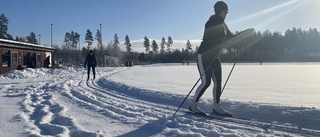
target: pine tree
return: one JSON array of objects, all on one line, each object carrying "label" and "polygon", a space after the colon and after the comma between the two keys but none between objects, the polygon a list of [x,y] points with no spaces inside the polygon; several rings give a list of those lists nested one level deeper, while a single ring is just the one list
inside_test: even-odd
[{"label": "pine tree", "polygon": [[6,39],[8,34],[7,33],[8,27],[8,23],[9,21],[6,16],[2,13],[0,16],[0,38],[2,39]]},{"label": "pine tree", "polygon": [[80,39],[80,35],[77,33],[73,31],[69,32],[71,33],[67,32],[66,32],[65,36],[65,40],[64,41],[68,47],[71,46],[72,48],[76,48],[78,44]]},{"label": "pine tree", "polygon": [[156,54],[158,53],[158,45],[154,39],[152,42],[152,45],[153,53]]},{"label": "pine tree", "polygon": [[72,46],[73,48],[77,48],[78,44],[80,40],[80,34],[79,34],[76,32],[74,32],[72,39]]},{"label": "pine tree", "polygon": [[161,47],[160,52],[162,54],[166,53],[165,52],[165,46],[164,46],[166,43],[164,36],[161,41],[160,47],[161,45],[160,49]]},{"label": "pine tree", "polygon": [[87,50],[89,50],[91,45],[92,45],[93,41],[93,39],[92,32],[88,29],[87,29],[85,37],[85,43],[88,43]]},{"label": "pine tree", "polygon": [[186,47],[187,52],[188,51],[192,50],[192,46],[189,40],[187,40]]},{"label": "pine tree", "polygon": [[117,34],[115,32],[113,43],[113,49],[115,52],[115,56],[118,57],[118,53],[119,49],[118,45],[119,43]]},{"label": "pine tree", "polygon": [[171,46],[173,45],[171,45],[173,42],[172,38],[170,36],[168,37],[167,46],[167,50],[170,51],[171,51]]},{"label": "pine tree", "polygon": [[146,52],[149,52],[150,50],[150,40],[145,36],[144,40],[144,44]]},{"label": "pine tree", "polygon": [[66,46],[69,46],[70,44],[70,33],[68,32],[66,32],[65,36],[64,41],[66,44]]},{"label": "pine tree", "polygon": [[97,30],[95,37],[95,38],[98,42],[98,48],[101,49],[102,49],[102,38],[100,30]]},{"label": "pine tree", "polygon": [[114,41],[113,42],[117,44],[119,44],[118,37],[116,33],[115,32]]},{"label": "pine tree", "polygon": [[26,37],[28,43],[37,44],[38,44],[35,33],[33,32],[31,32],[29,36]]},{"label": "pine tree", "polygon": [[132,51],[131,46],[132,46],[129,39],[128,35],[126,35],[125,40],[124,46],[125,44],[126,46],[127,52],[131,52]]}]

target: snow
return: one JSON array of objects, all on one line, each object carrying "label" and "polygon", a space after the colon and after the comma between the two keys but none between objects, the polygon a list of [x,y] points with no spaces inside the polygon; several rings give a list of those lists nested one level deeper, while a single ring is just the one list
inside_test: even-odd
[{"label": "snow", "polygon": [[[59,136],[63,137],[114,136],[126,137],[137,136],[228,136],[232,137],[253,136],[263,137],[268,136],[320,136],[320,99],[319,88],[320,64],[314,63],[307,63],[303,64],[293,63],[282,64],[272,63],[262,65],[241,63],[237,64],[222,96],[222,107],[232,113],[236,118],[227,118],[221,120],[193,115],[187,112],[188,104],[194,94],[194,90],[190,96],[175,116],[173,114],[186,96],[199,77],[195,63],[185,67],[180,64],[160,64],[141,66],[111,68],[113,67],[97,68],[97,79],[87,82],[84,68],[73,67],[58,69],[26,69],[22,71],[12,71],[0,76],[0,122],[0,136]],[[210,114],[212,101],[212,85],[200,99],[200,108]],[[224,82],[233,65],[233,63],[222,65]]]}]

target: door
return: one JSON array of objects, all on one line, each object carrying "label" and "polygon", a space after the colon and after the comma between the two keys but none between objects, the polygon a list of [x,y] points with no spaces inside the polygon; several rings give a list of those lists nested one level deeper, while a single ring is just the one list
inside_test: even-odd
[{"label": "door", "polygon": [[12,51],[11,54],[12,58],[11,63],[12,70],[14,70],[18,69],[18,53],[16,51]]},{"label": "door", "polygon": [[41,62],[41,53],[36,53],[36,67],[38,68],[42,67]]}]

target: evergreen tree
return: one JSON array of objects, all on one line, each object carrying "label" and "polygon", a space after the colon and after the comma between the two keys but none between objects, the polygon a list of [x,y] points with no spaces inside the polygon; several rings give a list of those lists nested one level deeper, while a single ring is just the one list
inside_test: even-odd
[{"label": "evergreen tree", "polygon": [[160,49],[160,53],[163,54],[165,53],[165,46],[164,46],[166,43],[164,36],[161,41],[160,47],[161,45]]},{"label": "evergreen tree", "polygon": [[100,30],[97,30],[95,37],[95,38],[98,42],[98,48],[101,49],[102,49],[102,38]]},{"label": "evergreen tree", "polygon": [[7,39],[7,34],[8,36],[7,32],[8,28],[8,23],[9,21],[6,16],[2,13],[0,16],[0,38],[3,39]]},{"label": "evergreen tree", "polygon": [[71,42],[70,41],[70,33],[68,32],[66,32],[65,36],[64,41],[67,47],[68,46],[69,46]]},{"label": "evergreen tree", "polygon": [[26,37],[28,43],[37,44],[38,44],[35,33],[33,32],[31,32],[29,36]]},{"label": "evergreen tree", "polygon": [[145,51],[148,53],[150,50],[150,41],[145,35],[144,41]]},{"label": "evergreen tree", "polygon": [[167,50],[170,51],[171,51],[171,47],[173,42],[172,38],[170,36],[168,37],[167,46]]},{"label": "evergreen tree", "polygon": [[192,50],[192,46],[189,40],[187,40],[186,47],[187,52],[188,51]]},{"label": "evergreen tree", "polygon": [[71,43],[70,45],[72,48],[76,48],[78,44],[80,36],[79,34],[73,31],[72,30],[70,34],[69,37],[70,35],[69,39]]},{"label": "evergreen tree", "polygon": [[85,43],[89,43],[88,44],[87,48],[89,51],[91,44],[92,46],[93,40],[92,32],[88,29],[87,29],[85,37]]},{"label": "evergreen tree", "polygon": [[129,39],[128,35],[126,35],[125,40],[124,46],[125,44],[126,46],[126,48],[127,52],[131,52],[132,51],[131,46],[132,46]]},{"label": "evergreen tree", "polygon": [[118,53],[120,50],[118,46],[119,43],[117,34],[115,32],[113,43],[113,48],[116,54],[116,56],[117,58],[119,54]]},{"label": "evergreen tree", "polygon": [[158,45],[154,39],[152,42],[152,49],[154,54],[157,54],[158,52]]},{"label": "evergreen tree", "polygon": [[76,48],[78,44],[80,39],[80,35],[77,33],[73,31],[69,32],[71,33],[67,32],[66,31],[64,42],[65,42],[67,47],[71,46],[72,48]]},{"label": "evergreen tree", "polygon": [[26,42],[25,38],[24,37],[20,37],[16,36],[15,40],[21,42]]},{"label": "evergreen tree", "polygon": [[80,34],[79,34],[75,32],[73,36],[73,40],[72,38],[73,42],[72,40],[72,46],[73,48],[77,48],[78,44],[80,40]]}]

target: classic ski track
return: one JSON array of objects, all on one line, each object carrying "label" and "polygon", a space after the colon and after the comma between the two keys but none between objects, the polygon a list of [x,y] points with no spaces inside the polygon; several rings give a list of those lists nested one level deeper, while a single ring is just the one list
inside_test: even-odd
[{"label": "classic ski track", "polygon": [[165,115],[170,115],[174,109],[173,107],[162,105],[164,104],[157,104],[155,103],[142,100],[133,98],[122,93],[117,92],[115,91],[109,90],[105,88],[98,86],[94,81],[91,85],[91,83],[87,83],[88,88],[90,88],[94,90],[94,92],[93,93],[99,96],[106,96],[110,98],[115,100],[116,101],[121,101],[126,103],[127,104],[133,104],[134,102],[134,106],[137,106],[142,107],[146,105],[142,105],[140,104],[145,104],[149,106],[151,108],[153,108],[153,111],[158,112],[164,112]]},{"label": "classic ski track", "polygon": [[[132,98],[122,98],[124,97],[117,98],[113,96],[107,95],[108,99],[104,98],[107,96],[100,93],[98,93],[102,91],[93,91],[89,89],[82,87],[85,90],[95,94],[97,98],[96,99],[102,102],[91,101],[93,100],[89,101],[87,100],[91,97],[81,100],[79,96],[80,95],[75,95],[78,99],[80,102],[83,101],[82,103],[86,103],[92,107],[89,108],[98,107],[102,109],[100,112],[102,111],[105,116],[107,111],[107,116],[111,117],[122,122],[126,122],[130,121],[131,124],[136,118],[141,119],[143,120],[136,123],[139,123],[152,122],[152,120],[162,119],[166,116],[160,115],[156,115],[152,113],[149,113],[137,116],[137,114],[131,115],[129,114],[134,113],[143,113],[143,111],[145,111],[146,106],[154,104],[149,102],[144,101],[136,100]],[[241,129],[245,131],[250,130],[248,131],[263,132],[261,129],[259,129],[254,126],[250,126],[239,123],[235,123],[231,125],[230,126],[228,122],[218,122],[214,120],[207,120],[212,122],[212,123],[192,122],[189,123],[196,123],[191,125],[189,124],[184,124],[186,120],[187,119],[193,121],[197,121],[198,117],[189,116],[179,117],[173,117],[171,116],[172,117],[167,117],[169,122],[165,123],[168,127],[169,128],[170,128],[170,124],[173,124],[169,121],[174,121],[178,120],[179,122],[178,124],[186,129],[196,132],[198,130],[208,130],[208,127],[217,127],[222,129],[226,127],[230,127],[230,129],[235,128]],[[123,103],[127,104],[128,103],[140,109],[134,109],[126,110],[120,109],[117,107],[122,107],[121,104],[124,104]],[[167,114],[172,115],[172,110],[168,112],[165,107],[161,109],[156,110],[158,111],[153,110],[158,114],[164,112],[162,111],[166,111],[169,113]],[[113,100],[117,102],[119,102],[120,106],[117,106],[113,101],[107,102],[104,100]],[[92,86],[85,85],[89,88]],[[135,100],[135,103],[131,102]],[[110,103],[110,105],[109,105],[105,103]],[[141,103],[145,103],[142,106]],[[80,92],[79,88],[77,91]],[[132,111],[130,112],[125,112],[127,111]],[[196,127],[194,128],[189,128],[191,127]],[[70,91],[73,92],[75,91]],[[131,101],[126,101],[129,100]]]},{"label": "classic ski track", "polygon": [[[93,109],[101,114],[115,119],[125,123],[129,121],[131,123],[135,123],[135,122],[139,124],[148,122],[152,122],[153,120],[162,119],[167,117],[169,122],[165,123],[169,129],[170,127],[171,121],[178,121],[181,126],[185,125],[186,129],[195,131],[198,130],[208,130],[207,127],[211,127],[218,126],[222,129],[229,124],[226,122],[219,122],[211,120],[212,123],[205,123],[198,122],[197,124],[185,124],[184,120],[180,121],[181,119],[187,119],[192,121],[197,121],[198,117],[187,116],[185,117],[179,117],[171,116],[175,108],[166,106],[161,104],[158,104],[133,98],[124,94],[109,90],[99,86],[94,82],[96,81],[90,82],[81,81],[77,84],[79,88],[73,89],[68,89],[69,87],[64,88],[70,91],[69,98],[75,100],[88,108]],[[251,130],[261,132],[261,130],[254,127],[243,126],[243,124],[235,123],[232,127],[236,126],[239,129],[247,130]],[[130,106],[126,108],[134,107],[134,109],[121,109],[123,104]],[[154,109],[150,112],[146,111],[151,108]],[[190,127],[196,127],[191,129]],[[193,123],[197,123],[197,122],[191,122]],[[136,120],[141,119],[143,120]]]},{"label": "classic ski track", "polygon": [[[159,113],[163,113],[164,112],[169,115],[172,115],[172,112],[176,109],[171,107],[169,111],[167,106],[157,104],[150,102],[139,100],[118,92],[109,90],[105,88],[101,87],[96,84],[96,81],[92,81],[87,82],[83,81],[80,81],[78,85],[79,87],[83,88],[83,90],[91,93],[95,95],[96,99],[100,101],[93,104],[102,108],[107,108],[112,111],[112,112],[108,112],[110,116],[114,118],[113,112],[116,116],[117,115],[121,115],[121,117],[131,117],[130,115],[131,113],[124,113],[124,111],[132,111],[132,113],[142,112],[144,112],[146,108],[157,108],[152,111],[156,112],[156,114],[154,114],[149,112],[148,111],[147,116],[143,115],[139,115],[141,116],[148,117],[155,118],[159,119],[165,117],[165,115],[160,115],[159,117]],[[218,122],[215,120],[208,120],[212,122],[213,122],[215,126],[219,125],[221,129],[222,128],[227,126],[231,127],[236,127],[239,129],[256,131],[257,132],[264,132],[260,129],[259,129],[255,126],[251,126],[247,124],[234,122],[234,124],[230,126],[228,124],[228,122]],[[196,126],[198,131],[200,129],[206,130],[213,123],[209,123],[203,124],[204,123],[199,123],[194,125],[186,124],[186,128],[191,126]],[[122,108],[121,104],[125,104],[132,105],[136,107],[141,108],[139,110],[135,109],[126,110],[118,109],[119,107]],[[187,116],[183,118],[195,120],[198,119],[197,117]],[[182,118],[172,117],[168,119],[180,119]],[[90,103],[87,104],[89,104],[96,101],[86,101]],[[106,104],[110,104],[110,106],[103,106]],[[180,121],[180,123],[182,126],[184,122]],[[81,90],[77,89],[78,93]],[[79,97],[77,98],[81,98],[83,97]],[[85,99],[86,100],[89,98]],[[145,104],[143,105],[140,104]]]},{"label": "classic ski track", "polygon": [[[95,105],[104,109],[104,105],[108,104],[108,107],[105,108],[111,108],[109,116],[113,116],[113,117],[118,115],[117,119],[124,122],[127,121],[133,121],[129,118],[135,119],[138,118],[144,121],[150,121],[150,119],[161,119],[167,115],[171,115],[175,108],[166,106],[163,104],[157,104],[150,102],[138,99],[133,98],[123,93],[107,89],[108,88],[100,87],[96,82],[98,79],[91,82],[80,81],[78,84],[83,90],[91,93],[98,101]],[[294,126],[289,126],[272,123],[271,127],[269,123],[256,121],[256,120],[231,119],[227,120],[206,119],[211,122],[204,124],[200,122],[193,122],[200,118],[193,116],[187,116],[181,115],[178,117],[167,117],[169,120],[172,119],[179,121],[180,126],[187,128],[192,131],[193,130],[206,130],[212,124],[221,128],[227,127],[240,129],[246,131],[252,131],[257,132],[270,133],[289,132],[296,135],[309,135],[313,133],[319,133],[319,131],[308,129],[300,129]],[[133,109],[119,109],[118,107],[122,108],[124,103],[125,104],[130,107],[126,108],[137,107]],[[154,107],[153,111],[157,114],[153,114],[151,110],[151,112],[144,113],[145,109],[149,109]],[[187,119],[191,119],[190,123],[193,123],[193,125],[188,124],[184,124]],[[117,73],[121,71],[116,71],[111,74],[107,74],[106,78],[107,77]],[[169,128],[172,123],[168,122],[166,124]],[[187,111],[186,109],[182,109],[182,111]],[[189,128],[194,126],[197,128]],[[90,100],[88,104],[92,103]],[[131,114],[134,114],[133,118]],[[119,118],[120,115],[123,118]],[[138,117],[136,117],[138,113]],[[165,113],[165,115],[162,114]],[[110,114],[115,114],[111,115]]]},{"label": "classic ski track", "polygon": [[[130,121],[134,120],[141,121],[136,119],[142,117],[147,117],[146,120],[154,119],[158,117],[163,117],[161,116],[157,116],[158,113],[152,113],[154,110],[165,113],[169,113],[169,111],[165,112],[167,109],[156,109],[147,105],[141,105],[147,103],[137,100],[131,99],[127,97],[123,97],[119,98],[119,96],[115,94],[106,94],[105,89],[93,89],[93,87],[88,84],[89,82],[79,81],[76,87],[69,87],[68,84],[64,84],[64,88],[68,94],[63,93],[63,95],[73,100],[75,100],[86,108],[92,109],[102,114],[119,120],[124,122],[129,120]],[[112,75],[114,73],[108,73],[108,75]],[[98,90],[99,92],[95,91]],[[140,103],[133,103],[138,102]]]},{"label": "classic ski track", "polygon": [[[24,96],[23,102],[18,103],[21,105],[21,109],[25,112],[17,116],[27,122],[27,125],[24,132],[29,135],[40,136],[47,136],[45,135],[54,136],[75,136],[79,135],[90,136],[96,136],[96,134],[91,132],[83,131],[76,126],[72,117],[65,114],[65,107],[57,102],[53,93],[51,92],[50,87],[58,85],[68,80],[64,80],[59,79],[59,76],[52,76],[52,78],[47,81],[38,81],[39,78],[27,80],[20,80],[22,81],[11,86],[12,89],[17,90],[28,91],[24,92],[17,93]],[[23,89],[15,88],[16,87],[24,87]],[[50,80],[54,80],[56,82],[51,83]],[[10,94],[6,96],[10,96]],[[49,89],[49,91],[46,90]]]},{"label": "classic ski track", "polygon": [[[65,115],[65,107],[55,100],[54,94],[58,93],[68,98],[84,108],[95,111],[105,116],[110,117],[123,123],[136,124],[144,124],[159,120],[163,120],[167,128],[174,128],[174,130],[191,131],[196,133],[214,128],[221,130],[226,130],[226,128],[243,130],[243,132],[248,134],[261,133],[281,134],[290,133],[293,135],[304,136],[320,135],[320,131],[302,128],[298,126],[290,126],[274,123],[265,130],[256,127],[267,123],[254,120],[232,119],[224,120],[210,119],[202,117],[190,115],[180,115],[184,113],[179,112],[177,116],[171,116],[173,112],[176,108],[162,104],[158,104],[135,98],[122,92],[113,91],[109,89],[99,86],[96,82],[97,80],[88,83],[80,79],[79,77],[82,73],[79,74],[67,75],[67,77],[76,79],[77,86],[68,85],[69,80],[61,79],[61,76],[50,75],[51,79],[44,81],[38,81],[33,79],[20,81],[1,88],[1,90],[19,90],[20,84],[27,85],[28,91],[19,94],[24,94],[25,98],[20,104],[25,112],[20,115],[28,124],[26,128],[26,133],[33,135],[67,135],[72,136],[83,135],[87,136],[96,135],[96,133],[84,131],[78,128],[74,122],[74,117]],[[103,77],[107,77],[128,69],[124,69],[122,70],[112,70],[111,72],[107,72]],[[49,87],[54,87],[53,90],[58,88],[53,86],[61,86],[62,92],[49,92],[45,89],[52,89]],[[18,96],[9,92],[6,96]],[[186,111],[188,110],[182,107],[181,111]],[[28,131],[38,131],[35,133],[31,133]],[[177,130],[175,125],[179,125]],[[167,135],[171,133],[163,133]]]}]

